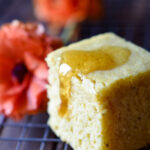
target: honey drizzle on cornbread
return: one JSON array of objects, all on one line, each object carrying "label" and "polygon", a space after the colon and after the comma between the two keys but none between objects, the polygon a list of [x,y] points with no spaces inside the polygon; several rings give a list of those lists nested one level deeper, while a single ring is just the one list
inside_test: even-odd
[{"label": "honey drizzle on cornbread", "polygon": [[66,65],[68,68],[67,72],[61,72],[61,68],[59,73],[60,85],[60,93],[61,103],[59,109],[59,115],[63,117],[67,112],[68,110],[68,105],[71,94],[71,78],[74,76],[78,77],[78,74],[85,74],[83,75],[96,71],[104,71],[113,69],[120,66],[124,64],[128,61],[129,57],[131,54],[130,50],[126,48],[115,46],[104,46],[100,48],[100,49],[92,51],[85,51],[75,50],[65,51],[61,56],[61,63],[60,68],[62,64],[63,65]]}]

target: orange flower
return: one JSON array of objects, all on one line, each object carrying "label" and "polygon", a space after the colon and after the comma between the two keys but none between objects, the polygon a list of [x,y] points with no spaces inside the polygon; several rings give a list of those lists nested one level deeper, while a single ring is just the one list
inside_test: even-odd
[{"label": "orange flower", "polygon": [[49,23],[55,24],[57,26],[63,26],[69,22],[72,21],[77,23],[82,21],[88,18],[97,18],[101,16],[103,14],[102,3],[100,0],[33,0],[35,9],[35,13],[38,18]]},{"label": "orange flower", "polygon": [[0,29],[0,112],[6,115],[17,119],[21,118],[24,114],[34,114],[42,111],[46,111],[47,101],[46,95],[47,73],[47,67],[44,61],[45,56],[50,52],[58,47],[62,46],[62,42],[59,39],[48,36],[44,33],[44,29],[42,25],[32,24],[34,23],[28,23],[24,24],[18,21],[14,21],[10,24],[3,25]]}]

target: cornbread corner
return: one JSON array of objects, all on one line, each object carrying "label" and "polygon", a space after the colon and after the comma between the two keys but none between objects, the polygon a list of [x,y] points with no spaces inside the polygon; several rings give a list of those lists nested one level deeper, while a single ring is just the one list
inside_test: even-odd
[{"label": "cornbread corner", "polygon": [[150,53],[132,43],[127,41],[112,33],[105,33],[70,45],[59,49],[49,54],[46,60],[49,67],[50,67],[49,74],[48,96],[50,100],[48,106],[48,112],[50,115],[48,122],[54,132],[64,141],[68,143],[76,150],[136,150],[150,143]]}]

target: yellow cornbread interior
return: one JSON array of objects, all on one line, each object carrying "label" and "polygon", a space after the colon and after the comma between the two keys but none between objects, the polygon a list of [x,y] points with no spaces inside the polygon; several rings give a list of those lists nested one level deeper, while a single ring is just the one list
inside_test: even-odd
[{"label": "yellow cornbread interior", "polygon": [[[105,33],[62,48],[51,53],[46,60],[50,68],[49,75],[48,96],[50,100],[48,106],[48,112],[50,116],[48,123],[56,134],[58,136],[64,141],[70,144],[74,150],[136,150],[141,148],[150,143],[150,53],[132,43],[127,41],[112,33]],[[63,94],[67,102],[66,103],[62,97]]]},{"label": "yellow cornbread interior", "polygon": [[79,78],[79,73],[83,74],[87,74],[95,71],[104,70],[110,70],[119,66],[122,65],[127,62],[131,53],[129,49],[116,46],[106,46],[99,49],[100,50],[88,51],[79,51],[72,50],[64,52],[61,57],[61,64],[59,65],[65,64],[69,66],[70,68],[70,70],[66,73],[64,74],[60,72],[59,78],[60,80],[60,89],[61,105],[59,109],[59,113],[62,117],[63,116],[67,113],[67,109],[70,96],[71,88],[71,77],[74,76],[78,76]]}]

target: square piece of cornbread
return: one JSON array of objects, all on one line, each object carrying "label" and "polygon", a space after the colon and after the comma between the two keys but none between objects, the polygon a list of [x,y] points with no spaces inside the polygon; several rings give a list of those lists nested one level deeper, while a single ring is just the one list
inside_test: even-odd
[{"label": "square piece of cornbread", "polygon": [[127,41],[112,33],[106,33],[70,45],[59,49],[49,54],[46,60],[49,67],[50,67],[49,74],[48,96],[50,100],[48,107],[48,112],[50,115],[48,122],[54,132],[64,141],[68,143],[76,150],[136,150],[150,143],[150,53],[132,43]]}]

